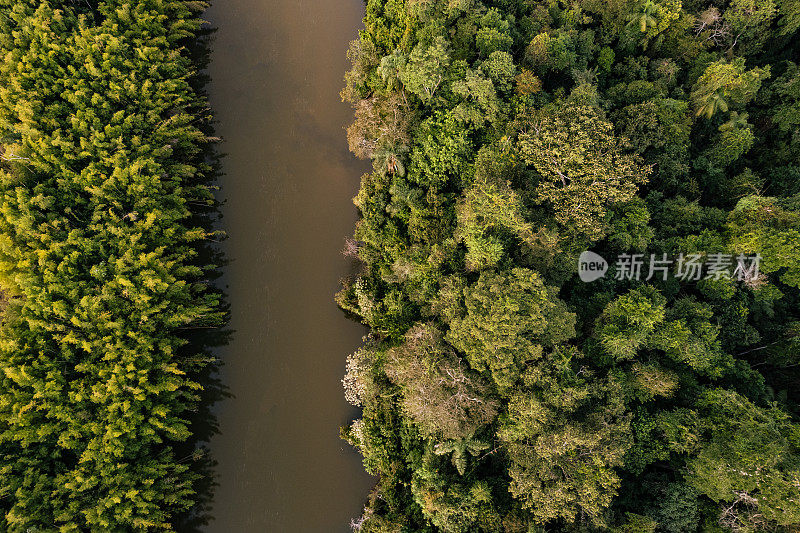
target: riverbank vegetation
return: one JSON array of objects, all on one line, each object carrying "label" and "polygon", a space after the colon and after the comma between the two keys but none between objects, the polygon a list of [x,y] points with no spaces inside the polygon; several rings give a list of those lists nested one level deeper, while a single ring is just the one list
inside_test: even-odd
[{"label": "riverbank vegetation", "polygon": [[[363,416],[343,431],[379,480],[355,529],[361,532],[504,532],[571,531],[656,532],[793,531],[800,526],[800,336],[800,133],[800,4],[794,0],[549,0],[368,0],[361,37],[352,44],[343,97],[354,105],[355,120],[347,135],[354,154],[374,161],[354,201],[362,215],[348,249],[363,266],[336,297],[341,307],[371,328],[365,345],[348,359],[344,381],[347,399],[363,409]],[[607,276],[588,284],[578,279],[578,256],[590,248],[611,264]],[[614,259],[639,253],[674,262],[667,271],[628,273]],[[689,253],[707,267],[687,277]],[[762,256],[758,274],[751,270],[755,254]],[[716,267],[730,260],[728,274]]]},{"label": "riverbank vegetation", "polygon": [[222,319],[219,294],[208,287],[211,267],[198,254],[212,236],[202,223],[203,213],[214,206],[205,154],[209,143],[207,106],[194,87],[198,78],[186,47],[198,33],[201,2],[148,0],[137,2],[110,0],[65,2],[0,0],[0,285],[3,307],[0,329],[0,530],[11,532],[42,531],[171,531],[177,516],[191,508],[196,499],[192,450],[175,451],[191,437],[190,419],[203,388],[196,378],[209,361],[203,352],[187,342],[190,331],[218,326]]}]

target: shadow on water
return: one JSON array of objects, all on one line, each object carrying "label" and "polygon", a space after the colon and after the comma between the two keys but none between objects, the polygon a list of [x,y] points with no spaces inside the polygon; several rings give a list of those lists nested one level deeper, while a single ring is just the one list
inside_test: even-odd
[{"label": "shadow on water", "polygon": [[[222,221],[224,201],[216,193],[214,203],[207,205],[192,205],[192,225],[203,228],[212,238],[204,241],[197,247],[196,265],[205,271],[204,282],[209,290],[217,294],[220,300],[221,323],[187,331],[184,338],[186,342],[179,355],[192,370],[188,377],[203,386],[188,417],[190,440],[174,445],[178,462],[187,465],[194,476],[195,505],[185,513],[176,517],[173,525],[180,533],[199,533],[210,522],[214,491],[217,485],[215,474],[216,463],[207,444],[219,431],[219,424],[213,406],[233,396],[220,377],[221,362],[217,353],[230,343],[234,332],[229,326],[230,308],[229,298],[220,281],[225,267],[229,264],[221,244],[226,238]],[[215,29],[205,22],[194,39],[186,42],[187,56],[191,58],[196,70],[190,82],[194,91],[208,101],[207,89],[210,79],[208,72]],[[206,166],[201,181],[213,191],[219,191],[224,156],[216,141],[207,145],[200,157]],[[210,107],[195,111],[202,118],[199,127],[206,137],[217,140]]]}]

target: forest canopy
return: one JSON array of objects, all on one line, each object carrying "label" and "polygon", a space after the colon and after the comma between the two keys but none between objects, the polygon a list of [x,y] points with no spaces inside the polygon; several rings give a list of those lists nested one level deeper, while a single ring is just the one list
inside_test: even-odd
[{"label": "forest canopy", "polygon": [[[364,346],[347,359],[346,395],[364,414],[342,433],[362,453],[366,470],[379,480],[354,528],[358,532],[515,532],[562,531],[658,532],[795,531],[800,527],[800,269],[800,3],[793,0],[482,0],[367,0],[363,31],[348,51],[352,63],[342,95],[356,110],[347,136],[353,153],[374,162],[355,200],[361,216],[349,247],[360,263],[360,272],[344,282],[338,305],[371,329]],[[586,250],[608,260],[608,272],[589,284],[579,277],[579,259]],[[636,257],[651,259],[634,269]]]},{"label": "forest canopy", "polygon": [[197,378],[208,357],[188,343],[188,331],[217,326],[223,317],[218,294],[208,287],[212,268],[198,253],[211,235],[200,220],[214,204],[205,152],[209,145],[207,105],[196,89],[199,79],[187,48],[197,35],[203,3],[166,0],[120,1],[80,1],[0,0],[0,288],[3,318],[0,324],[0,531],[141,532],[173,530],[178,516],[195,505],[198,476],[191,468],[190,421],[202,388]]}]

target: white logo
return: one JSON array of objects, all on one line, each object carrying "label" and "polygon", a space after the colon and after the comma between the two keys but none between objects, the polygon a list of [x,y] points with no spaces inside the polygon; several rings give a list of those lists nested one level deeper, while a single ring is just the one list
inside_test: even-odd
[{"label": "white logo", "polygon": [[603,277],[608,270],[608,263],[602,256],[590,251],[583,251],[579,257],[578,263],[580,279],[585,282],[591,282]]}]

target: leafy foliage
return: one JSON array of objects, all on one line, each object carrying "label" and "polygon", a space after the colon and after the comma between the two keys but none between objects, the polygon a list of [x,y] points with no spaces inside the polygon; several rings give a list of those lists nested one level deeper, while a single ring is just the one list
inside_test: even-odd
[{"label": "leafy foliage", "polygon": [[194,69],[183,45],[198,32],[200,3],[106,1],[86,3],[0,1],[0,153],[0,289],[5,297],[0,342],[0,524],[2,531],[170,531],[176,516],[193,505],[195,476],[177,455],[174,447],[190,437],[189,418],[202,388],[195,378],[207,359],[187,346],[186,330],[217,326],[222,318],[218,295],[206,289],[211,267],[198,260],[198,249],[213,236],[198,225],[194,205],[214,206],[203,151],[210,141],[199,127],[208,119],[206,105],[192,88]]},{"label": "leafy foliage", "polygon": [[[792,531],[800,527],[798,487],[798,292],[800,160],[798,69],[800,14],[796,1],[582,0],[576,2],[499,0],[368,0],[365,30],[351,49],[353,64],[344,93],[355,105],[354,152],[374,158],[377,170],[364,177],[356,203],[362,215],[356,230],[361,270],[341,291],[337,301],[372,329],[369,345],[348,363],[347,395],[365,411],[347,435],[362,451],[368,470],[381,476],[358,531],[529,532],[535,531],[690,532]],[[587,285],[576,276],[576,258],[587,247],[609,260],[622,253],[659,257],[729,257],[735,269],[748,253],[761,255],[760,273],[746,280],[705,271],[680,279],[644,269],[639,279],[627,279],[614,264],[604,278]],[[365,115],[372,102],[393,102]]]}]

